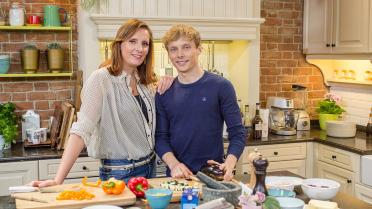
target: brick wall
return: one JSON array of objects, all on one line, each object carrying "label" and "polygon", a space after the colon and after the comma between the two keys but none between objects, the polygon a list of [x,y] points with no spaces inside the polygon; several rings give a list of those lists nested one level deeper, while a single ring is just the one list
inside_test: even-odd
[{"label": "brick wall", "polygon": [[[74,78],[64,77],[60,78],[54,77],[39,77],[37,78],[0,78],[0,102],[5,102],[10,101],[16,104],[18,115],[24,114],[26,110],[33,109],[37,111],[41,117],[41,127],[47,127],[49,118],[53,113],[55,106],[66,100],[73,100],[75,82]],[[68,48],[69,44],[68,39],[68,32],[38,31],[0,31],[0,54],[9,54],[11,57],[11,65],[9,73],[22,73],[20,50],[27,44],[34,44],[40,51],[39,68],[39,72],[48,72],[45,53],[46,47],[48,43],[55,42],[59,43],[65,49],[65,65],[68,70]],[[76,0],[0,0],[0,7],[5,9],[7,13],[12,2],[20,2],[25,6],[26,16],[31,15],[36,15],[43,16],[43,7],[46,5],[57,5],[65,9],[68,13],[73,15],[72,21],[73,23],[73,57],[74,69],[77,70],[76,41],[77,37],[76,24]]]},{"label": "brick wall", "polygon": [[308,108],[311,118],[317,117],[315,110],[316,105],[323,97],[327,90],[323,83],[323,78],[320,70],[311,64],[307,63],[302,52],[303,22],[303,0],[261,0],[261,17],[266,19],[265,23],[261,25],[261,58],[260,62],[261,67],[260,86],[260,100],[265,104],[268,96],[282,96],[291,98],[294,97],[294,92],[291,91],[291,84],[298,84],[306,86],[309,90],[308,97]]}]

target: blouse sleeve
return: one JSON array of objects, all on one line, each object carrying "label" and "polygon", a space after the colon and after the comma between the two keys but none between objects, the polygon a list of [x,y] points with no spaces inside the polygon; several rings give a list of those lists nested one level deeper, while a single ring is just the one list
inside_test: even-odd
[{"label": "blouse sleeve", "polygon": [[103,72],[100,73],[101,70],[97,70],[92,74],[84,84],[82,91],[81,97],[82,103],[80,110],[77,114],[77,122],[74,122],[70,130],[70,134],[74,134],[78,135],[83,138],[86,146],[89,144],[89,140],[95,129],[101,117],[103,100],[103,91],[104,87],[103,82]]}]

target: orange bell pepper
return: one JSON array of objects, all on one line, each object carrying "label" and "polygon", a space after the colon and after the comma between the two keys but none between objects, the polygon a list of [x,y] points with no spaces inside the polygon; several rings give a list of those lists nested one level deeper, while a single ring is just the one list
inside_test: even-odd
[{"label": "orange bell pepper", "polygon": [[87,181],[88,179],[86,175],[82,180],[82,184],[85,186],[98,187],[99,187],[101,183],[101,179],[98,179],[97,182],[89,182]]},{"label": "orange bell pepper", "polygon": [[117,195],[122,193],[125,188],[125,182],[121,180],[118,180],[114,178],[110,178],[109,180],[103,182],[102,187],[103,191],[107,194],[112,194]]}]

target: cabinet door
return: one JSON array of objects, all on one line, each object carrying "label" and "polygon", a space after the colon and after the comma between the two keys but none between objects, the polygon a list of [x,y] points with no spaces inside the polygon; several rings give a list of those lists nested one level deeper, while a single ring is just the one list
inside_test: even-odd
[{"label": "cabinet door", "polygon": [[354,187],[355,177],[354,173],[349,171],[329,164],[319,161],[317,161],[317,176],[320,178],[325,178],[334,180],[340,183],[341,187],[339,191],[349,194],[353,196],[354,194]]},{"label": "cabinet door", "polygon": [[[302,176],[305,176],[306,172],[306,161],[304,160],[293,160],[289,161],[284,161],[270,162],[269,160],[269,165],[266,172],[283,171],[288,171],[295,174]],[[250,164],[243,164],[239,167],[237,167],[236,174],[242,175],[240,174],[250,174],[249,167]]]},{"label": "cabinet door", "polygon": [[368,46],[369,42],[368,38],[369,30],[369,0],[360,0],[356,1],[344,0],[334,0],[333,9],[334,14],[333,17],[333,27],[332,44],[335,44],[332,48],[332,53],[357,53],[368,52]]},{"label": "cabinet door", "polygon": [[355,197],[364,201],[370,204],[372,204],[372,188],[370,187],[362,186],[364,185],[355,184]]},{"label": "cabinet door", "polygon": [[0,163],[0,196],[10,195],[9,194],[8,190],[9,186],[20,186],[28,183],[32,181],[33,180],[37,180],[38,178],[38,162],[36,161],[28,161],[24,162],[4,163]]},{"label": "cabinet door", "polygon": [[303,53],[308,54],[331,53],[331,47],[332,25],[331,27],[332,19],[332,0],[305,0],[304,5],[304,24]]}]

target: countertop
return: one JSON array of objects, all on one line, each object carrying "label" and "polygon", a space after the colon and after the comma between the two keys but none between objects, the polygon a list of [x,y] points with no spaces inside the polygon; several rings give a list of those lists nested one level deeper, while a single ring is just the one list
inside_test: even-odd
[{"label": "countertop", "polygon": [[[257,140],[255,141],[247,138],[246,142],[246,146],[263,145],[277,144],[290,143],[311,142],[315,142],[328,145],[337,148],[352,152],[361,155],[368,155],[372,154],[372,137],[367,138],[365,132],[357,132],[356,137],[350,138],[342,138],[328,137],[325,131],[317,130],[312,130],[310,131],[298,131],[297,135],[289,136],[282,136],[278,135],[270,134],[268,138],[261,140]],[[22,143],[18,143],[16,144],[12,144],[12,148],[8,150],[4,150],[0,151],[0,162],[28,161],[33,160],[53,159],[62,158],[63,150],[59,151],[48,148],[24,148]],[[86,157],[88,156],[86,151],[80,152],[80,157]]]},{"label": "countertop", "polygon": [[[345,193],[343,193],[339,192],[331,201],[337,202],[340,209],[372,209],[372,205],[353,197],[352,196]],[[0,196],[0,208],[3,209],[16,209],[14,200],[9,197],[10,196]],[[294,174],[287,171],[280,171],[278,172],[273,172],[269,173],[269,175],[278,176],[298,176]],[[241,176],[236,176],[235,178],[240,181],[245,182],[249,182],[249,175],[243,175]],[[134,206],[141,208],[149,208],[148,206],[144,204],[142,200],[138,199],[136,204]],[[300,192],[295,196],[305,201],[306,204],[309,200],[301,191],[299,188]],[[169,209],[178,209],[180,208],[180,204],[178,203],[172,203],[166,208]],[[297,188],[296,191],[298,191]]]}]

